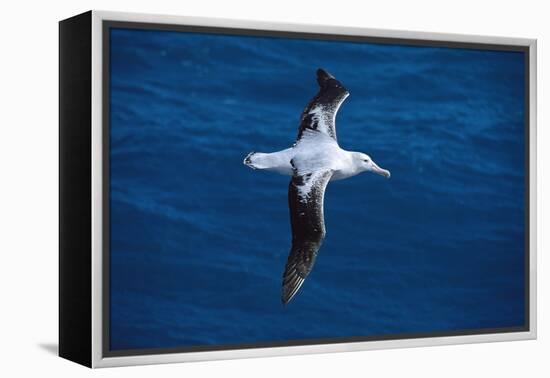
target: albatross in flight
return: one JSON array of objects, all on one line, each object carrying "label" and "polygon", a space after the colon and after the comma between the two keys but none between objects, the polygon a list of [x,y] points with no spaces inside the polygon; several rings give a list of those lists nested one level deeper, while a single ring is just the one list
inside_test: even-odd
[{"label": "albatross in flight", "polygon": [[344,179],[366,171],[370,171],[389,178],[391,172],[381,168],[365,153],[348,151],[341,149],[336,139],[335,117],[340,106],[349,94],[342,84],[326,71],[317,69],[317,80],[320,90],[303,111],[296,141],[291,147],[278,152],[268,153],[251,152],[244,160],[244,164],[252,168],[275,172],[291,176],[288,192],[288,199],[292,232],[292,245],[283,276],[282,291],[282,301],[285,305],[295,296],[313,267],[315,260],[326,234],[323,211],[324,192],[329,181]]}]

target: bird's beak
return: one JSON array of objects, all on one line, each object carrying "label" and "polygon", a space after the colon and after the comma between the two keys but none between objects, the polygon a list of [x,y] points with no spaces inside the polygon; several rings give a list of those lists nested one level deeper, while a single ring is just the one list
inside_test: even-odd
[{"label": "bird's beak", "polygon": [[384,169],[380,168],[376,163],[372,162],[372,166],[371,169],[373,172],[385,177],[386,178],[390,178],[391,175],[389,171]]}]

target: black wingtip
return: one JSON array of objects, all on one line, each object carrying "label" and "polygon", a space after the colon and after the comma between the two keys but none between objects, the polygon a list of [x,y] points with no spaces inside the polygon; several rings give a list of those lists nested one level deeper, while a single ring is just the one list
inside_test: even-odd
[{"label": "black wingtip", "polygon": [[294,295],[291,295],[292,291],[287,285],[283,284],[283,288],[281,297],[281,301],[283,306],[286,307],[296,293],[294,293]]},{"label": "black wingtip", "polygon": [[333,79],[334,79],[334,76],[333,76],[322,68],[318,68],[316,74],[317,72],[317,81],[320,87],[321,86],[322,87],[328,80]]},{"label": "black wingtip", "polygon": [[294,296],[294,295],[289,297],[288,295],[283,294],[281,298],[281,300],[283,307],[286,307],[290,301],[291,301]]},{"label": "black wingtip", "polygon": [[289,274],[285,269],[285,273],[283,278],[282,297],[281,295],[282,304],[285,306],[294,298],[299,291],[305,281],[305,277],[301,277],[296,270]]}]

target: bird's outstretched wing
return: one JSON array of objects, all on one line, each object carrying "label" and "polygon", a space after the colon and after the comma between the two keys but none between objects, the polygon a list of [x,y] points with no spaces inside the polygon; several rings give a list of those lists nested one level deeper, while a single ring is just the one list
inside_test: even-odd
[{"label": "bird's outstretched wing", "polygon": [[285,305],[295,296],[313,267],[318,251],[321,246],[325,236],[325,228],[323,210],[323,205],[325,189],[332,175],[332,170],[317,171],[300,175],[296,169],[289,185],[288,196],[292,234],[292,245],[283,276],[282,291],[282,301]]},{"label": "bird's outstretched wing", "polygon": [[339,108],[343,101],[348,97],[349,93],[343,85],[331,75],[322,69],[317,69],[317,81],[320,87],[319,91],[316,95],[309,103],[304,110],[301,116],[301,120],[296,141],[300,140],[305,130],[309,129],[323,133],[331,137],[336,141],[336,135],[335,118]]}]

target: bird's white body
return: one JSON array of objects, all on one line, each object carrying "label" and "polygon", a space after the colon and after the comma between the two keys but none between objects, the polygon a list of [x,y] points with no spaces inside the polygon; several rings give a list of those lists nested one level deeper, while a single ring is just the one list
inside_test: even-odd
[{"label": "bird's white body", "polygon": [[[368,169],[362,156],[369,157],[364,154],[345,150],[341,148],[335,140],[330,137],[320,133],[312,131],[306,131],[300,140],[293,147],[271,153],[254,153],[249,155],[250,165],[252,168],[275,172],[280,174],[292,176],[296,166],[300,167],[299,174],[328,170],[332,171],[331,181],[344,179],[358,174]],[[293,168],[292,161],[295,163]]]}]

